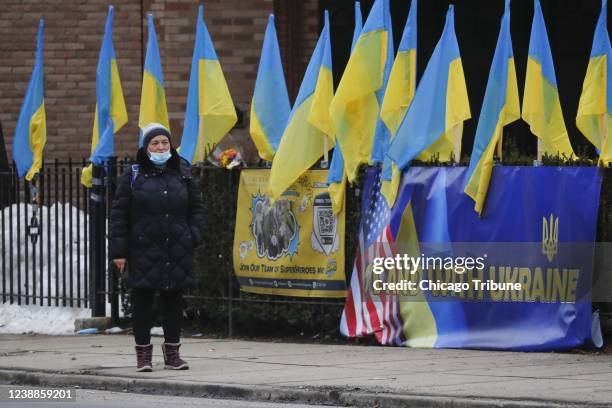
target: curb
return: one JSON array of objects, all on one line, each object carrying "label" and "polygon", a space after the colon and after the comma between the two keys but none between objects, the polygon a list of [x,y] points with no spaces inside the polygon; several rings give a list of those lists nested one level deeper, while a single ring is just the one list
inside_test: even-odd
[{"label": "curb", "polygon": [[220,385],[218,384],[146,379],[138,379],[123,377],[114,377],[98,375],[0,368],[0,383],[39,386],[74,387],[89,389],[147,394],[226,399],[266,402],[312,404],[386,408],[416,407],[423,408],[458,408],[487,407],[511,408],[574,407],[601,407],[609,405],[554,401],[512,400],[490,398],[419,395],[402,395],[396,394],[353,391],[289,388],[285,387]]}]

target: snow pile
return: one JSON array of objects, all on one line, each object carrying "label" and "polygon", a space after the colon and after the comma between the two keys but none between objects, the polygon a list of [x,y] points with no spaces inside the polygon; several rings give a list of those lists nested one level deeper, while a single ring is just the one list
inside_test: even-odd
[{"label": "snow pile", "polygon": [[91,317],[91,309],[76,308],[23,305],[19,306],[15,304],[0,303],[0,333],[10,333],[14,334],[29,333],[34,333],[52,335],[59,335],[74,334],[75,329],[74,322],[76,318],[86,318]]},{"label": "snow pile", "polygon": [[[69,299],[71,280],[73,304],[77,305],[76,298],[80,297],[83,303],[86,292],[86,258],[87,239],[85,227],[87,214],[68,203],[56,203],[48,207],[43,205],[36,213],[39,223],[40,233],[35,249],[27,233],[27,227],[33,214],[33,205],[22,203],[2,208],[0,215],[4,221],[4,229],[0,223],[5,244],[1,246],[3,265],[0,259],[0,270],[4,270],[6,275],[3,288],[9,302],[11,291],[13,304],[0,303],[0,333],[74,334],[74,319],[91,317],[91,309],[62,307],[64,293]],[[21,288],[21,306],[17,305],[19,284]],[[35,305],[40,303],[42,277],[42,286],[43,306]],[[106,304],[106,315],[110,317],[110,304]],[[54,307],[56,294],[59,298],[59,307]],[[30,296],[29,301],[30,305],[25,305],[27,292]],[[49,297],[51,297],[51,306],[47,306]],[[18,220],[20,227],[19,235],[17,231]],[[12,269],[9,260],[12,253]],[[42,275],[41,270],[41,248],[42,250]],[[66,299],[66,304],[70,305],[70,300]],[[36,292],[36,299],[31,297]],[[120,316],[124,316],[121,309]]]},{"label": "snow pile", "polygon": [[[27,227],[33,214],[33,205],[21,203],[5,207],[2,211],[4,221],[2,254],[7,275],[3,292],[17,294],[20,276],[22,301],[25,301],[26,288],[30,296],[36,292],[38,304],[41,293],[41,239],[42,241],[42,295],[55,297],[56,293],[61,297],[65,294],[70,297],[70,284],[71,280],[73,298],[85,296],[86,246],[85,222],[88,215],[68,203],[55,203],[49,207],[43,206],[36,212],[41,231],[35,249],[27,233]],[[12,251],[13,267],[11,272],[9,261]],[[16,234],[18,221],[20,222],[20,233]],[[28,271],[26,269],[26,246],[27,254]],[[26,274],[28,274],[28,283],[26,286]],[[34,252],[36,255],[34,271]],[[10,273],[13,279],[11,287]],[[42,218],[39,216],[42,209]],[[69,232],[72,231],[72,240]],[[48,303],[45,297],[44,304]],[[17,214],[19,208],[19,221]]]}]

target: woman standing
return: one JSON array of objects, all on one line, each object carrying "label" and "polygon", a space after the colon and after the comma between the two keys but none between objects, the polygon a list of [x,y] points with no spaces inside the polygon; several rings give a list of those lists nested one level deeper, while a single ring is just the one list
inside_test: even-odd
[{"label": "woman standing", "polygon": [[152,348],[150,331],[153,320],[152,309],[155,292],[159,290],[163,313],[164,342],[162,348],[166,369],[189,369],[188,364],[180,358],[179,350],[182,314],[182,290],[197,286],[193,271],[193,249],[201,240],[203,211],[198,188],[192,178],[189,163],[180,157],[172,145],[170,132],[162,125],[155,123],[143,128],[142,147],[138,150],[136,163],[119,178],[109,221],[109,253],[120,272],[128,270],[127,283],[130,288],[133,311],[133,326],[136,345],[137,371],[152,371]]}]

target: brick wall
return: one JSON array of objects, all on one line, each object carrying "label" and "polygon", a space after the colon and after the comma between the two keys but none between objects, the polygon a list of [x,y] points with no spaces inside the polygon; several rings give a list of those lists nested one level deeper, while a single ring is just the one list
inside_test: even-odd
[{"label": "brick wall", "polygon": [[276,1],[274,10],[276,17],[277,33],[279,40],[282,59],[290,98],[294,100],[297,94],[302,78],[319,35],[321,27],[319,5],[317,1]]},{"label": "brick wall", "polygon": [[[66,157],[81,158],[87,155],[90,145],[95,98],[95,79],[98,54],[107,10],[105,3],[96,1],[78,2],[67,2],[60,0],[33,1],[23,0],[4,0],[0,14],[0,59],[0,115],[9,154],[12,149],[12,140],[16,122],[34,62],[38,21],[41,15],[45,17],[45,27],[43,60],[45,77],[45,95],[48,135],[45,158]],[[137,117],[141,68],[141,30],[139,24],[134,25],[133,21],[140,21],[140,3],[128,0],[119,0],[114,2],[116,10],[114,29],[116,50],[129,116],[132,120]],[[131,120],[130,126],[120,134],[117,150],[125,150],[130,144],[125,139],[135,130]]]},{"label": "brick wall", "polygon": [[[106,3],[95,0],[72,1],[54,0],[3,0],[0,12],[0,88],[0,116],[10,157],[14,128],[33,64],[38,18],[44,15],[46,27],[44,41],[45,91],[48,137],[45,153],[47,159],[71,157],[77,159],[88,156],[95,103],[95,78],[98,54],[107,10]],[[224,144],[240,143],[249,157],[253,158],[254,152],[248,133],[248,111],[256,76],[260,50],[268,14],[276,11],[282,54],[291,92],[294,96],[317,38],[319,26],[318,0],[293,1],[289,0],[209,0],[205,2],[204,17],[215,46],[235,104],[247,114],[244,129],[236,129]],[[193,48],[197,3],[191,0],[115,0],[114,43],[130,122],[119,132],[116,143],[117,156],[132,155],[137,145],[137,129],[143,55],[146,44],[146,13],[151,10],[154,14],[162,62],[171,127],[176,141],[180,141]],[[291,7],[293,14],[285,12]]]}]

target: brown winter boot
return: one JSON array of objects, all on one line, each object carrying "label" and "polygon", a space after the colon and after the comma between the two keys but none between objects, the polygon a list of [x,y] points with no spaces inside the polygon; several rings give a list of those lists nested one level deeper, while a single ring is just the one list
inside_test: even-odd
[{"label": "brown winter boot", "polygon": [[152,355],[153,347],[152,343],[147,345],[136,345],[135,347],[137,359],[137,372],[152,372]]},{"label": "brown winter boot", "polygon": [[165,369],[180,370],[184,370],[189,369],[188,363],[181,359],[179,353],[180,343],[163,343],[162,348],[165,364]]}]

